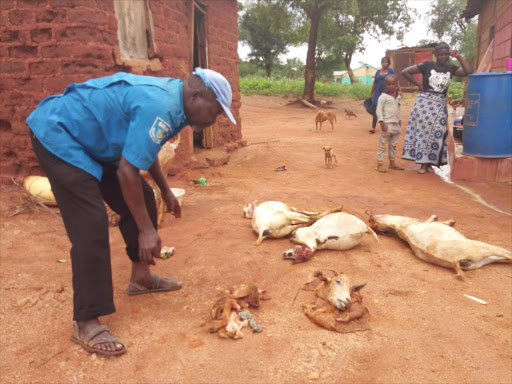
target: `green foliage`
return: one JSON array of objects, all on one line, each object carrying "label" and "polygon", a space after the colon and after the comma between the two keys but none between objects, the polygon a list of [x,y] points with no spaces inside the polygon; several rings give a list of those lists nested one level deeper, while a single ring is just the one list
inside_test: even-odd
[{"label": "green foliage", "polygon": [[477,32],[477,24],[473,22],[473,23],[469,24],[467,28],[461,37],[459,45],[461,53],[464,58],[470,62],[473,62],[475,57],[475,52]]},{"label": "green foliage", "polygon": [[[269,2],[276,2],[284,6],[294,12],[302,22],[302,30],[308,29],[308,48],[304,78],[305,78],[305,84],[303,97],[311,102],[314,101],[314,97],[316,76],[316,63],[315,59],[316,53],[318,30],[322,19],[322,15],[328,10],[341,4],[344,0],[262,0]],[[307,33],[303,33],[298,35],[305,37]]]},{"label": "green foliage", "polygon": [[[240,84],[241,92],[246,95],[251,95],[256,94],[260,95],[273,96],[302,97],[305,83],[304,79],[298,80],[282,79],[272,79],[261,77],[249,76],[251,77],[240,78]],[[359,83],[349,84],[326,83],[317,81],[315,84],[315,93],[320,96],[332,97],[343,96],[358,100],[364,100],[370,96],[371,89],[371,85],[367,85]]]},{"label": "green foliage", "polygon": [[447,93],[447,97],[456,100],[462,100],[464,95],[464,83],[462,82],[452,82],[449,87]]},{"label": "green foliage", "polygon": [[333,11],[328,11],[323,17],[319,27],[318,36],[316,55],[316,79],[332,79],[334,70],[343,70],[346,68],[344,60],[344,48],[340,41],[342,38],[339,33],[337,25],[334,18],[331,13]]},{"label": "green foliage", "polygon": [[427,15],[429,22],[429,28],[436,36],[439,40],[443,40],[450,44],[453,48],[461,51],[463,57],[470,62],[474,60],[474,52],[476,41],[476,34],[477,26],[475,22],[471,20],[465,21],[460,15],[467,5],[467,0],[440,0],[433,2],[430,10]]},{"label": "green foliage", "polygon": [[294,58],[290,59],[287,59],[286,64],[280,64],[275,67],[274,73],[276,77],[282,77],[295,79],[304,77],[305,66],[300,59]]},{"label": "green foliage", "polygon": [[[287,59],[286,64],[276,63],[273,67],[272,74],[272,78],[291,78],[289,79],[303,78],[305,66],[298,58]],[[256,63],[249,61],[240,61],[238,65],[239,72],[241,77],[253,76],[257,77],[261,77],[266,76],[265,70],[261,66]]]},{"label": "green foliage", "polygon": [[251,50],[249,56],[253,62],[258,64],[265,69],[267,76],[271,77],[272,67],[279,62],[278,56],[287,52],[287,46],[293,43],[295,33],[293,28],[293,19],[291,14],[279,4],[257,2],[251,3],[244,8],[244,12],[240,19],[239,32],[239,40],[247,43]]},{"label": "green foliage", "polygon": [[266,76],[266,73],[264,68],[263,68],[258,64],[254,62],[248,61],[243,61],[241,60],[238,64],[239,75],[242,79],[242,77],[253,76],[261,77]]},{"label": "green foliage", "polygon": [[[374,37],[381,39],[391,36],[395,36],[398,40],[402,40],[405,32],[412,23],[411,10],[408,8],[406,0],[340,0],[338,8],[330,11],[325,15],[330,19],[326,23],[329,32],[327,34],[321,33],[319,36],[324,36],[333,53],[338,53],[343,52],[343,60],[347,69],[349,69],[353,54],[357,52],[364,52],[365,48],[364,41],[364,35],[367,33]],[[320,46],[324,45],[323,38]]]}]

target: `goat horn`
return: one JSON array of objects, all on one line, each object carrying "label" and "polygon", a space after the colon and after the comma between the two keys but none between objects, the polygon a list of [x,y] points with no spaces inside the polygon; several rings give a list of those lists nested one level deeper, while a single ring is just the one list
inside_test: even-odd
[{"label": "goat horn", "polygon": [[362,289],[367,283],[363,283],[365,284],[356,284],[352,285],[353,292],[354,291],[358,291]]}]

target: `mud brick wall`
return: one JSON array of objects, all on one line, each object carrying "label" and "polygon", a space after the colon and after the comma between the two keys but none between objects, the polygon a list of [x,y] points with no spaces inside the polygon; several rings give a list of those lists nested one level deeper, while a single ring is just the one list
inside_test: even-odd
[{"label": "mud brick wall", "polygon": [[509,2],[503,2],[501,7],[498,11],[495,27],[495,36],[492,66],[492,71],[504,71],[506,58],[512,57],[512,2],[508,1]]},{"label": "mud brick wall", "polygon": [[0,169],[2,181],[9,178],[38,172],[39,167],[32,151],[25,119],[43,98],[49,95],[62,92],[67,84],[110,73],[116,70],[112,57],[112,45],[117,44],[117,23],[113,13],[112,1],[97,2],[90,0],[1,0],[0,5],[0,115]]},{"label": "mud brick wall", "polygon": [[[191,35],[194,30],[190,24],[193,0],[150,0],[149,5],[152,13],[157,51],[153,58],[159,65],[138,68],[120,59],[114,0],[0,0],[0,183],[10,182],[10,176],[21,182],[27,174],[42,174],[30,144],[29,131],[25,119],[41,100],[49,95],[62,93],[68,84],[123,71],[158,76],[185,78],[192,69]],[[203,2],[208,6],[208,43],[210,68],[224,73],[233,87],[233,112],[239,122],[240,94],[237,67],[237,0],[211,0]],[[215,131],[215,146],[241,138],[241,124],[232,125],[222,116]],[[192,145],[190,140],[184,140],[180,146]],[[185,154],[193,151],[189,148],[180,151]]]},{"label": "mud brick wall", "polygon": [[485,2],[482,7],[479,14],[478,20],[476,56],[475,61],[475,69],[480,64],[484,56],[491,41],[491,32],[494,28],[494,36],[493,51],[491,67],[491,71],[500,72],[505,71],[505,59],[512,56],[512,2],[509,0],[495,0]]},{"label": "mud brick wall", "polygon": [[[223,116],[218,118],[217,123],[214,127],[214,146],[220,146],[226,143],[242,139],[241,122],[239,111],[241,104],[239,80],[239,74],[237,64],[239,59],[237,51],[238,47],[237,8],[236,1],[216,0],[210,0],[204,3],[208,6],[208,60],[210,68],[223,74],[231,84],[233,93],[233,98],[231,110],[237,122],[236,126]],[[211,22],[214,20],[223,20],[223,23]]]}]

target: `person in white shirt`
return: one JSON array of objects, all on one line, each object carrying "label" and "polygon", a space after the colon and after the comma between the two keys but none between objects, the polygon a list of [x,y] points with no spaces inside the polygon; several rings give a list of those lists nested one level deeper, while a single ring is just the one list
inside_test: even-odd
[{"label": "person in white shirt", "polygon": [[377,157],[377,166],[376,171],[385,173],[384,162],[386,147],[388,147],[388,153],[390,164],[389,168],[395,170],[403,170],[405,169],[396,164],[396,146],[401,133],[401,125],[400,98],[397,94],[397,89],[398,79],[396,75],[390,75],[386,77],[384,84],[385,88],[385,92],[379,97],[376,112],[377,120],[380,124],[382,132],[379,141]]}]

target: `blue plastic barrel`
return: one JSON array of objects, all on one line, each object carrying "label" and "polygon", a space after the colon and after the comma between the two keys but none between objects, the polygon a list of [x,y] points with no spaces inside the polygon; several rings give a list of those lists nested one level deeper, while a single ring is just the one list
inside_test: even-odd
[{"label": "blue plastic barrel", "polygon": [[512,156],[512,72],[504,72],[500,73],[491,72],[470,74],[467,92],[467,101],[463,124],[463,154],[480,157],[499,158]]}]

